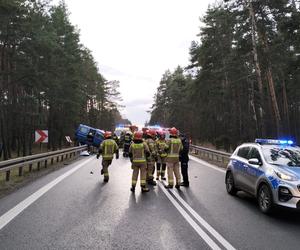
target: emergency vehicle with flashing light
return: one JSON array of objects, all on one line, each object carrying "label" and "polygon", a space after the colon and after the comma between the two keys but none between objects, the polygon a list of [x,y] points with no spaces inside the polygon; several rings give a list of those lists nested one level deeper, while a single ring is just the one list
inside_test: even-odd
[{"label": "emergency vehicle with flashing light", "polygon": [[255,139],[255,143],[245,143],[237,147],[231,157],[227,167],[225,179],[226,189],[230,195],[234,195],[239,191],[244,191],[256,197],[260,210],[264,213],[270,213],[276,205],[292,208],[300,209],[300,147],[296,146],[292,140]]}]

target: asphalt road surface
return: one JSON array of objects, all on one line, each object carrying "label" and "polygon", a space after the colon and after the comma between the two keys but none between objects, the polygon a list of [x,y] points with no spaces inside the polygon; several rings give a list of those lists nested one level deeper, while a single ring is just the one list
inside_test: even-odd
[{"label": "asphalt road surface", "polygon": [[255,199],[242,192],[236,197],[229,196],[226,192],[224,182],[224,171],[214,167],[200,160],[191,160],[189,169],[190,177],[190,187],[179,190],[166,190],[161,182],[149,192],[142,194],[137,186],[136,194],[130,193],[131,176],[130,160],[122,158],[115,160],[110,168],[110,179],[109,183],[104,184],[100,172],[101,161],[92,156],[82,159],[64,168],[54,172],[1,199],[0,204],[0,249],[154,249],[286,249],[299,249],[300,237],[300,213],[293,210],[279,209],[273,216],[267,216],[259,212]]}]

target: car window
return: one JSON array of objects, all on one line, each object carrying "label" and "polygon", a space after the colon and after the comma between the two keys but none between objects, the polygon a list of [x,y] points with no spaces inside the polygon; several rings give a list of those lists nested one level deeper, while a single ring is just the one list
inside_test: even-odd
[{"label": "car window", "polygon": [[240,157],[241,157],[245,159],[249,159],[249,158],[248,154],[249,156],[250,147],[241,147],[238,151],[237,155]]},{"label": "car window", "polygon": [[85,127],[81,127],[80,129],[80,133],[81,132],[85,134],[87,134],[89,130],[89,129]]},{"label": "car window", "polygon": [[255,158],[259,160],[261,163],[261,157],[259,152],[256,148],[252,147],[254,148],[251,148],[249,155],[249,159]]}]

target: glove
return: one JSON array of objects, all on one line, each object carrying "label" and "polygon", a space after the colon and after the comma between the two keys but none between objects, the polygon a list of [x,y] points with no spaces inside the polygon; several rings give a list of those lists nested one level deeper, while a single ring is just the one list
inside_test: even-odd
[{"label": "glove", "polygon": [[100,155],[98,154],[97,154],[96,158],[97,156],[97,158],[98,160]]}]

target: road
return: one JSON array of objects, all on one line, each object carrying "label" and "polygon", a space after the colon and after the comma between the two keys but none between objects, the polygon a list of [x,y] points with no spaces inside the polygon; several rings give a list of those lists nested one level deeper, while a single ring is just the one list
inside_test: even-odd
[{"label": "road", "polygon": [[110,183],[103,184],[100,172],[100,161],[91,155],[39,179],[32,183],[0,200],[0,249],[157,249],[288,249],[299,249],[300,234],[300,212],[279,209],[273,216],[267,216],[260,213],[254,199],[242,192],[236,198],[226,194],[224,182],[224,172],[200,160],[190,160],[190,187],[179,190],[166,190],[161,183],[148,193],[142,194],[138,188],[134,195],[129,190],[131,181],[131,171],[128,159],[115,160],[110,168]]}]

